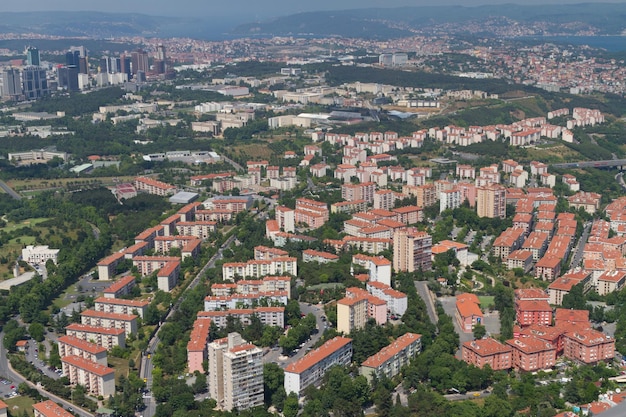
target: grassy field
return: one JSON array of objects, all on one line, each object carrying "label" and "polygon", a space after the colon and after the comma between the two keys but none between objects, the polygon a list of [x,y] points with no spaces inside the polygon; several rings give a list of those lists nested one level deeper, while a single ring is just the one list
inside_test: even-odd
[{"label": "grassy field", "polygon": [[110,354],[107,359],[110,367],[114,368],[115,372],[115,377],[116,381],[119,381],[119,377],[123,375],[124,377],[128,377],[129,369],[128,361],[129,360],[110,356]]},{"label": "grassy field", "polygon": [[545,163],[554,163],[576,161],[587,159],[586,157],[562,144],[555,144],[557,145],[543,147],[531,148],[526,148],[528,158],[534,160],[539,160]]},{"label": "grassy field", "polygon": [[47,218],[34,218],[32,219],[26,220],[19,223],[9,223],[6,227],[0,228],[1,231],[4,231],[8,233],[22,227],[28,227],[26,226],[32,227],[37,225],[49,219]]},{"label": "grassy field", "polygon": [[[35,237],[31,236],[23,235],[10,240],[0,248],[1,253],[8,259],[8,262],[4,264],[0,264],[0,277],[4,279],[13,278],[13,270],[14,262],[21,253],[22,248],[26,245],[29,245],[35,243]],[[16,223],[9,223],[4,227],[0,229],[2,231],[9,233],[24,227],[29,227],[37,229],[37,225],[48,220],[47,218],[35,218]]]},{"label": "grassy field", "polygon": [[25,396],[18,396],[10,399],[5,399],[4,401],[8,406],[8,410],[10,414],[14,416],[21,415],[25,410],[29,416],[34,416],[32,406],[35,402],[32,398]]},{"label": "grassy field", "polygon": [[14,180],[7,181],[8,185],[17,191],[32,190],[39,190],[62,187],[65,187],[68,183],[73,184],[90,184],[96,182],[100,182],[103,186],[111,185],[115,185],[114,178],[118,183],[131,182],[135,177],[82,177],[80,178],[67,178],[50,180],[48,179],[36,179]]},{"label": "grassy field", "polygon": [[489,306],[494,304],[494,296],[479,296],[480,304],[482,308],[485,308]]},{"label": "grassy field", "polygon": [[239,145],[232,148],[233,152],[237,155],[246,155],[252,158],[257,159],[265,159],[269,160],[274,153],[266,144],[258,143],[253,144]]}]

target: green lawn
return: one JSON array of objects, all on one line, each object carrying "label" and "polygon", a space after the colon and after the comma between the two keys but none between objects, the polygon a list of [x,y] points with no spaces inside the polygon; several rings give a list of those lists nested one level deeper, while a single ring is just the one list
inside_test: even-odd
[{"label": "green lawn", "polygon": [[46,221],[50,219],[47,218],[33,218],[21,222],[19,223],[8,223],[7,226],[1,229],[0,230],[4,231],[8,233],[14,230],[22,227],[31,226],[35,226],[38,224]]},{"label": "green lawn", "polygon": [[494,304],[494,296],[479,296],[480,303],[482,308],[485,308],[489,306]]},{"label": "green lawn", "polygon": [[8,410],[11,415],[15,416],[22,415],[23,411],[27,412],[29,416],[33,416],[34,414],[32,406],[35,402],[32,398],[25,396],[19,396],[9,399],[4,399],[4,401],[8,406]]}]

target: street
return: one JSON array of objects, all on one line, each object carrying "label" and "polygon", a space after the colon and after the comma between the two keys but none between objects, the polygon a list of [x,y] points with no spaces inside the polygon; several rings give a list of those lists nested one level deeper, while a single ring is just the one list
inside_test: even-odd
[{"label": "street", "polygon": [[428,281],[416,281],[415,284],[417,291],[419,295],[426,304],[428,314],[430,319],[433,324],[437,324],[438,320],[438,317],[432,295],[428,287]]}]

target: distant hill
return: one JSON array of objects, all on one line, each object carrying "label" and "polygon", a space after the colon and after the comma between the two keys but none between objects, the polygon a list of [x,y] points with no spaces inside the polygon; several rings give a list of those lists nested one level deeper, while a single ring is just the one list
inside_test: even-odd
[{"label": "distant hill", "polygon": [[[268,21],[244,24],[235,28],[233,33],[241,35],[290,35],[303,34],[323,36],[334,36],[381,38],[390,38],[404,36],[417,31],[423,34],[436,26],[440,28],[447,23],[455,24],[443,27],[450,33],[496,33],[495,28],[518,23],[533,31],[535,35],[574,34],[591,31],[597,34],[606,34],[619,35],[626,29],[626,4],[608,3],[596,4],[585,3],[569,5],[527,5],[511,4],[470,7],[452,6],[377,8],[302,13],[276,18]],[[457,24],[470,22],[477,24],[468,26]]]}]

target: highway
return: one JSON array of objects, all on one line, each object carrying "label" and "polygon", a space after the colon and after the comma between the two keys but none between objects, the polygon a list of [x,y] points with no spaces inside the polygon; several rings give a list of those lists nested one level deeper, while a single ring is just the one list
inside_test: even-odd
[{"label": "highway", "polygon": [[[223,250],[229,247],[235,241],[235,236],[231,235],[224,243],[217,252],[205,265],[194,278],[176,302],[170,309],[164,321],[168,321],[176,312],[185,298],[187,291],[196,287],[200,282],[207,270],[214,267],[216,261],[221,259]],[[153,365],[151,357],[157,347],[160,340],[158,336],[161,326],[160,324],[149,342],[147,350],[142,356],[140,373],[140,377],[146,381],[146,387],[149,394],[152,386],[152,375]],[[146,407],[143,413],[143,417],[152,417],[156,411],[156,402],[153,395],[144,396],[144,403]]]},{"label": "highway", "polygon": [[0,180],[0,188],[6,193],[12,197],[13,199],[20,200],[23,198],[5,183],[4,181]]},{"label": "highway", "polygon": [[12,381],[16,384],[24,382],[33,388],[34,388],[43,396],[45,396],[60,404],[65,408],[68,409],[72,408],[74,413],[80,417],[93,417],[95,415],[77,406],[70,402],[59,397],[28,381],[10,367],[6,353],[7,352],[3,345],[4,332],[0,332],[0,373]]}]

